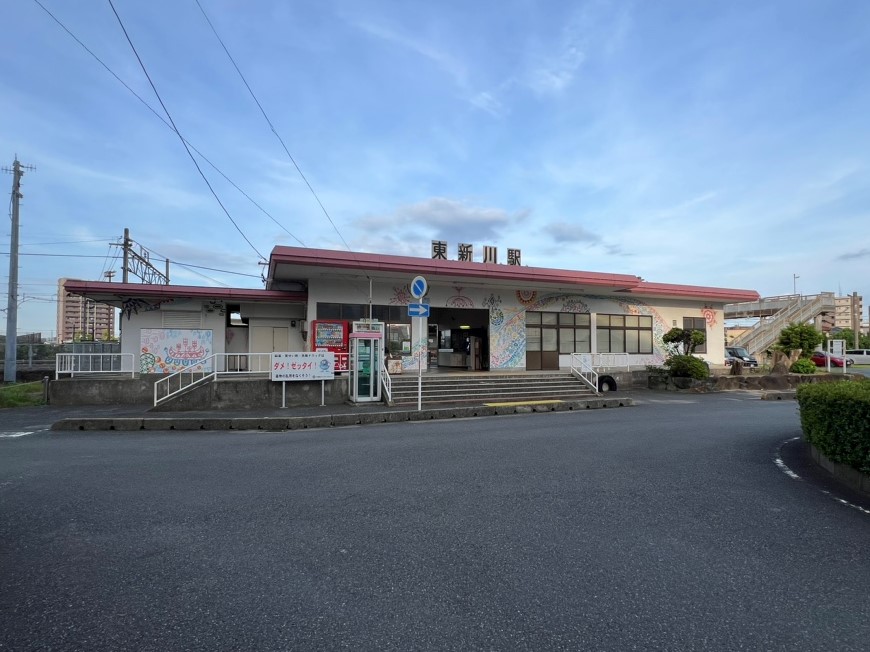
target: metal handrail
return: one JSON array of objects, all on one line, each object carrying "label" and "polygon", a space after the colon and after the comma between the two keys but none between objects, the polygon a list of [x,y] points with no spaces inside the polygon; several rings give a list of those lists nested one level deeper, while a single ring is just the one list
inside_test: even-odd
[{"label": "metal handrail", "polygon": [[392,402],[391,396],[392,394],[392,382],[391,377],[387,370],[386,366],[382,362],[381,369],[381,373],[382,385],[388,404]]},{"label": "metal handrail", "polygon": [[[214,379],[217,375],[216,364],[217,359],[225,354],[213,354],[205,358],[196,361],[198,366],[208,368],[210,365],[213,371],[196,371],[185,369],[180,370],[157,380],[153,386],[154,398],[153,406],[157,406],[161,403],[189,388]],[[162,387],[165,387],[165,395],[159,396]],[[172,384],[177,381],[178,385],[177,389],[172,389]],[[186,377],[190,379],[185,385],[184,381]],[[194,380],[195,375],[201,376]]]},{"label": "metal handrail", "polygon": [[62,374],[68,374],[73,378],[76,374],[125,373],[130,373],[131,377],[135,377],[135,370],[133,365],[134,357],[132,353],[57,353],[55,361],[55,378],[59,379]]},{"label": "metal handrail", "polygon": [[571,373],[579,378],[589,386],[593,390],[596,395],[600,393],[598,386],[598,374],[589,362],[583,356],[588,354],[571,353]]}]

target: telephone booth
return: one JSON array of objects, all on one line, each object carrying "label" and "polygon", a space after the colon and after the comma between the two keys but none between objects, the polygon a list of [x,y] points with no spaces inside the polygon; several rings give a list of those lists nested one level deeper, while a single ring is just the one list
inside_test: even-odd
[{"label": "telephone booth", "polygon": [[[384,357],[384,345],[382,328],[378,330],[374,329],[357,331],[349,334],[350,346],[350,397],[353,402],[376,402],[381,400],[381,369]],[[374,324],[364,324],[362,328],[369,328]],[[355,330],[358,323],[354,323]]]}]

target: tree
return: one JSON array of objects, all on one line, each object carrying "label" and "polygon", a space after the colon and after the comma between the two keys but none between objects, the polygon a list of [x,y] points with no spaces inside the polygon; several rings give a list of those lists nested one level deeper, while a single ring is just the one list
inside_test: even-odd
[{"label": "tree", "polygon": [[803,323],[792,323],[781,331],[777,344],[778,349],[789,354],[796,350],[801,349],[801,357],[809,357],[814,349],[823,341],[824,337],[816,328],[811,325]]},{"label": "tree", "polygon": [[859,343],[857,347],[855,347],[854,332],[852,329],[843,329],[835,333],[829,333],[825,336],[827,340],[837,339],[838,340],[845,340],[845,345],[846,349],[858,348],[862,349],[866,349],[870,348],[870,335],[859,334]]},{"label": "tree", "polygon": [[681,352],[687,355],[691,355],[697,346],[704,344],[706,340],[706,336],[704,332],[699,330],[685,329],[674,327],[662,336],[663,343],[677,345],[682,347]]}]

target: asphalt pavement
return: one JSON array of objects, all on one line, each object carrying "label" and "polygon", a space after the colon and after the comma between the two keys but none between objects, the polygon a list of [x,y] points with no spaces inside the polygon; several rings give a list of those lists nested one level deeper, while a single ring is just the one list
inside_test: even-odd
[{"label": "asphalt pavement", "polygon": [[20,423],[50,426],[0,441],[0,649],[21,650],[823,650],[865,650],[870,636],[870,554],[870,502],[819,483],[801,452],[796,402],[762,400],[752,391],[709,394],[637,392],[631,409],[596,409],[273,432],[247,431],[53,431],[51,411],[22,413]]}]

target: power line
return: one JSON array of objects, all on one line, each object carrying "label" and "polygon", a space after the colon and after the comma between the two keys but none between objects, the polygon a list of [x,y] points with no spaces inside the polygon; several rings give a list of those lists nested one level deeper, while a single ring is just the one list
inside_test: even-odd
[{"label": "power line", "polygon": [[[175,260],[171,260],[172,264],[190,268],[201,269],[222,273],[247,277],[261,279],[260,275],[239,272],[203,266],[194,265],[180,262]],[[57,254],[45,253],[19,253],[20,256],[47,257],[93,258],[106,258],[102,255]],[[164,262],[166,257],[153,259],[158,262]],[[0,252],[0,255],[8,255],[10,252]]]},{"label": "power line", "polygon": [[243,238],[261,259],[265,262],[265,258],[247,237],[230,214],[220,199],[200,167],[187,144],[185,140],[181,135],[172,117],[155,86],[125,27],[121,18],[116,10],[112,0],[107,0],[141,68],[166,115],[172,126],[173,130],[179,138],[186,152],[217,202],[228,218]]},{"label": "power line", "polygon": [[[38,0],[33,1],[41,8],[74,40],[135,97],[169,129],[175,131],[172,125],[162,116],[143,98],[93,52],[49,10]],[[286,233],[302,246],[306,247],[305,243],[290,231],[231,179],[196,147],[187,140],[183,139],[194,152],[258,209]]]},{"label": "power line", "polygon": [[322,211],[345,246],[350,252],[351,249],[331,217],[317,194],[297,163],[266,113],[262,105],[248,83],[246,79],[203,8],[199,0],[194,0],[212,31],[250,94],[273,133],[280,143],[289,159],[293,164],[302,179],[317,202]]},{"label": "power line", "polygon": [[48,242],[36,243],[19,243],[23,246],[41,246],[67,244],[93,243],[96,242],[105,242],[108,238],[101,238],[99,239],[87,240],[65,241]]}]

